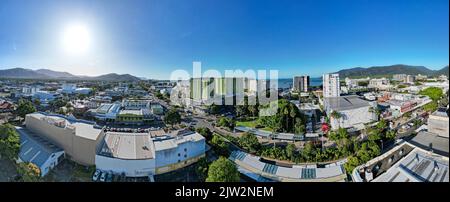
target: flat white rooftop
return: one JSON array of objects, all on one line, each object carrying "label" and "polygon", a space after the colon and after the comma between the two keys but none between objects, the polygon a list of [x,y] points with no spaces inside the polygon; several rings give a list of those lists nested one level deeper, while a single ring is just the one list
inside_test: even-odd
[{"label": "flat white rooftop", "polygon": [[153,146],[152,141],[148,133],[126,133],[112,132],[108,132],[105,137],[102,147],[99,153],[101,155],[123,159],[150,159],[154,158],[154,150]]},{"label": "flat white rooftop", "polygon": [[61,115],[52,115],[54,114],[49,115],[37,112],[35,113],[29,114],[26,116],[30,116],[40,120],[46,119],[46,120],[50,122],[47,124],[51,124],[51,122],[64,122],[63,127],[71,127],[75,128],[75,135],[81,137],[92,140],[96,140],[100,134],[101,133],[101,129],[97,128],[95,128],[93,124],[86,121],[78,120],[70,120],[67,118],[65,118]]},{"label": "flat white rooftop", "polygon": [[166,150],[170,149],[175,148],[180,144],[182,144],[188,142],[196,142],[204,139],[204,137],[196,132],[191,132],[189,133],[185,132],[187,133],[177,135],[177,136],[170,138],[158,139],[160,138],[154,138],[153,141],[155,146],[155,150],[157,151]]},{"label": "flat white rooftop", "polygon": [[422,182],[426,181],[431,182],[449,182],[449,163],[448,158],[439,155],[433,154],[418,148],[413,149],[407,156],[402,159],[384,173],[379,176],[372,181],[377,182]]}]

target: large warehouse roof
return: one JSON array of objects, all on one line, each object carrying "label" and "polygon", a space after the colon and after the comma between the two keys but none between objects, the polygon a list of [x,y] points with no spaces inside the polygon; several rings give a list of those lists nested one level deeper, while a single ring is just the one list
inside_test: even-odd
[{"label": "large warehouse roof", "polygon": [[362,99],[357,96],[351,95],[353,96],[330,97],[324,98],[324,101],[327,108],[331,108],[332,110],[341,111],[353,109],[370,106],[369,102]]}]

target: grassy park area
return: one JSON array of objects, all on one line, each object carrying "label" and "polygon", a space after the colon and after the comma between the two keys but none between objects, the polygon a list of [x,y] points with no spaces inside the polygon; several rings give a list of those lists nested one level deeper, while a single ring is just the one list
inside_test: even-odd
[{"label": "grassy park area", "polygon": [[262,126],[258,128],[259,125],[258,124],[257,120],[253,120],[249,121],[236,121],[236,126],[242,126],[246,127],[257,128],[263,130],[272,131],[272,129],[268,127],[262,127]]}]

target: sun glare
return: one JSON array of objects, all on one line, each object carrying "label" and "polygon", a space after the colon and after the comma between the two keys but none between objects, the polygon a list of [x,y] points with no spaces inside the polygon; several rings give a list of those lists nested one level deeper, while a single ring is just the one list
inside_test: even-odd
[{"label": "sun glare", "polygon": [[77,25],[71,25],[66,27],[63,33],[63,47],[68,53],[73,54],[81,54],[86,52],[89,50],[90,42],[90,34],[88,29],[86,26],[79,24],[75,24]]}]

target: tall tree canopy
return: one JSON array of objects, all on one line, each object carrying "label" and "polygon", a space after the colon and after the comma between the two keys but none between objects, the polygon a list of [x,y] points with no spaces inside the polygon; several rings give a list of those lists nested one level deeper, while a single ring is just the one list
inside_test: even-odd
[{"label": "tall tree canopy", "polygon": [[[305,117],[294,104],[285,99],[278,99],[278,106],[277,113],[272,116],[264,116],[259,118],[260,125],[264,125],[272,129],[276,132],[283,132],[296,133],[296,127],[298,131],[301,127],[300,125],[305,125],[306,119]],[[300,124],[298,123],[300,120]]]},{"label": "tall tree canopy", "polygon": [[227,159],[224,157],[218,157],[220,158],[210,164],[208,171],[208,176],[206,180],[206,182],[238,182],[240,179],[239,173],[235,165]]},{"label": "tall tree canopy", "polygon": [[181,122],[181,116],[176,109],[171,109],[165,114],[164,121],[167,124],[173,125],[172,126]]},{"label": "tall tree canopy", "polygon": [[21,99],[18,104],[17,111],[17,113],[20,117],[25,118],[25,115],[31,113],[35,112],[36,110],[36,109],[31,101],[27,100]]},{"label": "tall tree canopy", "polygon": [[13,160],[17,157],[20,149],[20,140],[19,135],[13,126],[9,124],[3,124],[5,125],[0,125],[0,156],[1,158],[6,157],[6,159]]}]

